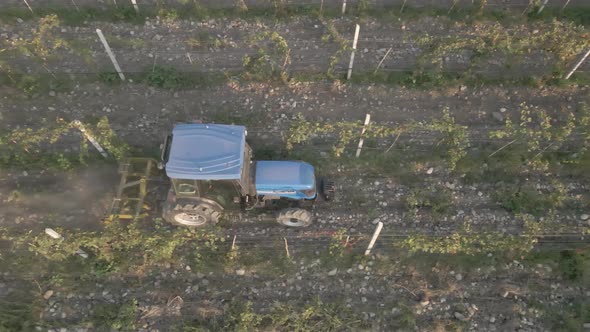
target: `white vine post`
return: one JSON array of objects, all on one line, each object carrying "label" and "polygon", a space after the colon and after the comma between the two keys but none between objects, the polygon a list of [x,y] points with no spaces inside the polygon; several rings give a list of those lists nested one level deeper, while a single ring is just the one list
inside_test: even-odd
[{"label": "white vine post", "polygon": [[386,58],[390,52],[391,52],[392,48],[389,48],[381,60],[378,64],[378,65],[375,70],[373,74],[376,74],[379,69]]},{"label": "white vine post", "polygon": [[235,250],[235,246],[236,240],[237,235],[234,235],[231,248],[231,251],[234,251]]},{"label": "white vine post", "polygon": [[131,2],[137,14],[139,14],[139,8],[137,4],[137,1],[135,0],[131,0]]},{"label": "white vine post", "polygon": [[80,10],[75,1],[76,0],[71,0],[72,3],[78,12],[80,11]]},{"label": "white vine post", "polygon": [[563,6],[561,10],[563,11],[570,2],[572,0],[567,0]]},{"label": "white vine post", "polygon": [[402,5],[400,9],[400,13],[402,13],[405,7],[407,0],[404,0]]},{"label": "white vine post", "polygon": [[109,157],[108,153],[107,153],[93,136],[86,130],[81,122],[77,120],[76,120],[72,123],[84,136],[98,151],[104,158],[108,158]]},{"label": "white vine post", "polygon": [[367,113],[365,119],[363,127],[361,133],[361,137],[360,137],[358,146],[356,152],[356,158],[359,158],[364,142],[363,134],[364,135],[366,131],[366,130],[370,123],[370,114]]},{"label": "white vine post", "polygon": [[29,4],[27,0],[23,0],[23,1],[31,12],[32,13],[34,14],[33,10]]},{"label": "white vine post", "polygon": [[341,14],[344,15],[346,10],[346,6],[347,0],[343,0]]},{"label": "white vine post", "polygon": [[590,47],[583,56],[574,66],[567,74],[564,78],[566,80],[570,78],[574,73],[582,64],[590,55]]},{"label": "white vine post", "polygon": [[453,0],[452,6],[450,8],[447,14],[450,14],[457,4],[458,2],[458,0]]},{"label": "white vine post", "polygon": [[[45,233],[53,239],[58,240],[59,240],[63,239],[61,235],[54,230],[50,228],[46,228],[45,231]],[[88,258],[89,256],[86,252],[79,248],[74,253],[84,258]]]},{"label": "white vine post", "polygon": [[543,11],[545,7],[548,2],[548,0],[544,0],[537,13],[538,14],[539,14]]},{"label": "white vine post", "polygon": [[357,46],[358,39],[360,30],[360,25],[356,24],[355,32],[350,60],[348,69],[347,78],[348,81],[351,77],[355,54]]},{"label": "white vine post", "polygon": [[96,29],[96,31],[98,35],[100,40],[105,48],[105,49],[117,72],[121,80],[125,81],[125,77],[121,70],[121,69],[117,61],[102,32],[100,29]]},{"label": "white vine post", "polygon": [[369,245],[364,254],[366,256],[370,255],[371,251],[372,250],[377,239],[383,227],[383,223],[381,222],[379,222],[370,242]]},{"label": "white vine post", "polygon": [[52,238],[55,239],[61,239],[61,235],[54,230],[50,228],[46,228],[44,232]]},{"label": "white vine post", "polygon": [[284,238],[285,247],[287,258],[290,258],[290,254],[288,246],[288,242],[286,238]]}]

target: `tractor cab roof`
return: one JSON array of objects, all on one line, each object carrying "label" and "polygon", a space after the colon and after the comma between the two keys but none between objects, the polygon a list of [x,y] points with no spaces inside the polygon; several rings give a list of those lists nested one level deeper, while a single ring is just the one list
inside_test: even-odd
[{"label": "tractor cab roof", "polygon": [[246,130],[245,126],[213,124],[177,124],[172,131],[172,140],[168,157],[165,167],[167,176],[171,178],[201,180],[239,180],[244,162],[244,155]]}]

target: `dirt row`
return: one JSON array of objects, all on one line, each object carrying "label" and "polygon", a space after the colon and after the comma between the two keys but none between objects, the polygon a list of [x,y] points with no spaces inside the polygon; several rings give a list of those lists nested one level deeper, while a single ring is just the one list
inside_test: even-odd
[{"label": "dirt row", "polygon": [[[479,262],[454,260],[444,261],[413,259],[379,246],[374,251],[375,256],[360,263],[335,264],[314,251],[312,242],[305,247],[292,243],[292,263],[288,263],[282,273],[278,267],[263,271],[255,266],[230,270],[207,270],[195,265],[163,266],[146,274],[127,275],[124,280],[112,278],[98,283],[89,283],[73,274],[62,274],[63,282],[48,289],[39,289],[39,297],[44,296],[41,316],[46,324],[57,330],[64,328],[86,332],[83,323],[96,314],[99,306],[124,304],[136,299],[139,311],[133,316],[138,331],[166,330],[182,322],[188,325],[213,319],[225,318],[231,303],[250,301],[257,313],[268,314],[277,303],[294,305],[299,310],[317,299],[329,304],[333,303],[352,310],[353,318],[360,318],[367,330],[413,329],[414,323],[419,331],[460,327],[470,330],[485,331],[548,331],[564,325],[578,327],[568,321],[580,306],[580,296],[588,296],[588,290],[570,282],[561,272],[557,264],[510,260],[500,256],[490,255]],[[0,290],[22,287],[24,276],[6,272]],[[270,252],[242,244],[239,251],[257,250],[257,254],[265,257],[276,256],[281,248],[268,248]],[[72,289],[70,282],[81,279]]]},{"label": "dirt row", "polygon": [[[579,103],[588,101],[586,88],[552,88],[541,90],[530,88],[491,88],[438,91],[425,91],[379,86],[337,86],[315,83],[290,86],[271,86],[259,84],[229,85],[202,90],[168,91],[137,85],[123,85],[115,87],[93,84],[80,86],[67,93],[57,93],[32,99],[6,98],[0,107],[4,128],[12,130],[29,126],[36,128],[44,117],[49,123],[57,118],[82,121],[107,116],[116,134],[137,149],[154,152],[174,123],[198,120],[209,122],[235,122],[247,125],[251,143],[255,148],[266,147],[281,148],[291,121],[300,112],[309,119],[331,121],[360,121],[368,110],[376,123],[404,123],[410,120],[427,120],[440,116],[442,108],[449,107],[459,123],[469,126],[474,137],[485,138],[490,128],[497,128],[503,124],[491,115],[496,112],[514,119],[519,116],[519,105],[524,102],[552,112],[575,110]],[[461,179],[450,178],[444,168],[436,163],[420,165],[414,172],[415,185],[409,185],[394,175],[361,175],[358,169],[325,167],[321,159],[315,161],[317,167],[334,178],[342,195],[336,203],[317,211],[317,229],[354,228],[364,234],[370,234],[377,219],[400,231],[430,230],[444,234],[460,227],[467,221],[475,223],[479,228],[517,232],[520,226],[512,216],[495,203],[494,196],[498,188],[492,184],[465,185]],[[6,204],[2,209],[3,223],[10,224],[14,219],[25,224],[48,223],[64,226],[92,227],[108,208],[117,180],[116,169],[113,164],[69,174],[56,174],[47,171],[25,170],[4,170],[1,181],[1,197]],[[453,208],[449,215],[432,218],[430,214],[408,217],[404,197],[415,188],[426,190],[448,190],[453,198]],[[573,210],[558,216],[564,223],[576,227],[585,226],[585,221],[579,218],[580,211]],[[587,184],[574,179],[563,179],[569,193],[573,195],[583,194]],[[331,152],[331,144],[319,145],[327,157]],[[74,141],[62,149],[75,150],[79,144]],[[408,168],[402,157],[399,164],[390,167]],[[19,199],[10,200],[15,191],[23,196]],[[52,212],[65,218],[47,218]],[[475,139],[475,147],[483,143]],[[436,143],[427,138],[431,145]],[[369,217],[367,211],[373,211]]]},{"label": "dirt row", "polygon": [[[202,22],[150,20],[142,26],[91,22],[85,27],[59,27],[51,38],[60,38],[69,43],[70,48],[55,51],[46,62],[35,56],[24,56],[19,52],[5,52],[0,58],[15,70],[33,74],[62,73],[94,73],[114,70],[95,31],[98,27],[104,32],[124,72],[143,72],[157,65],[172,66],[183,72],[235,72],[244,70],[243,60],[246,55],[253,56],[261,46],[274,62],[287,64],[286,71],[290,73],[325,73],[330,69],[330,56],[337,55],[337,61],[333,69],[337,73],[344,73],[349,63],[349,51],[338,53],[342,46],[333,39],[324,23],[314,18],[302,17],[288,21],[226,19],[212,19]],[[427,36],[435,37],[454,36],[470,39],[493,27],[495,23],[484,23],[473,26],[452,23],[442,18],[430,18],[393,22],[365,19],[362,23],[355,61],[354,70],[359,73],[373,72],[383,59],[380,70],[387,72],[402,72],[415,69],[419,58],[424,51],[418,39]],[[460,74],[469,69],[490,78],[516,78],[525,76],[551,74],[556,56],[534,47],[531,52],[520,57],[516,62],[498,53],[486,58],[475,58],[469,49],[455,51],[426,61],[441,61],[443,71]],[[4,37],[7,46],[21,38],[29,38],[37,23],[28,21],[13,26],[5,25],[0,28],[0,35]],[[518,25],[503,29],[515,38],[531,38],[551,27],[546,24]],[[269,31],[277,31],[289,45],[289,61],[285,61],[285,54],[275,51],[276,44],[269,41],[253,42],[253,37]],[[356,22],[348,17],[331,21],[347,45],[351,46]],[[585,63],[579,70],[588,71],[590,65]]]},{"label": "dirt row", "polygon": [[[21,302],[33,296],[42,308],[40,314],[49,331],[93,331],[83,323],[100,316],[100,308],[137,302],[137,312],[131,316],[138,331],[164,331],[183,321],[188,325],[199,319],[201,324],[223,318],[232,302],[252,302],[254,311],[263,314],[272,312],[277,302],[301,308],[314,303],[315,299],[349,308],[368,330],[383,331],[413,329],[414,323],[420,331],[457,328],[481,331],[548,331],[580,322],[577,313],[588,291],[562,271],[564,264],[508,258],[496,253],[472,260],[453,259],[446,256],[409,256],[394,249],[394,242],[404,239],[398,235],[409,233],[447,234],[467,224],[475,231],[520,232],[521,223],[496,204],[492,196],[497,188],[483,183],[465,185],[461,179],[449,176],[443,166],[425,165],[415,175],[415,186],[401,183],[396,176],[367,176],[355,169],[344,167],[332,169],[340,194],[336,201],[315,210],[316,223],[305,231],[290,230],[254,217],[225,226],[226,242],[219,252],[224,255],[234,234],[241,254],[266,258],[277,265],[226,266],[222,269],[189,263],[166,265],[128,275],[113,274],[96,282],[72,268],[58,273],[52,270],[42,274],[17,273],[0,263],[0,294],[4,299],[24,291]],[[174,122],[198,120],[247,123],[255,147],[281,143],[281,134],[299,111],[312,120],[361,120],[369,110],[376,121],[393,123],[439,116],[442,108],[448,105],[459,122],[483,131],[501,124],[491,114],[505,107],[504,116],[517,117],[519,104],[524,102],[554,111],[572,110],[588,98],[587,87],[537,89],[505,87],[473,88],[425,91],[381,86],[348,86],[314,83],[279,87],[262,84],[231,84],[199,90],[167,91],[134,84],[111,87],[98,84],[83,84],[69,91],[49,94],[30,99],[13,96],[8,89],[0,106],[3,130],[39,126],[42,118],[89,119],[107,116],[117,134],[135,146],[143,148],[156,147]],[[115,164],[103,164],[67,172],[32,169],[0,170],[0,225],[42,233],[44,227],[90,230],[98,230],[100,218],[108,208],[118,180]],[[325,255],[334,231],[345,229],[359,255],[364,250],[378,220],[384,223],[384,229],[371,258],[340,264]],[[422,209],[415,218],[408,215],[405,199],[411,189],[433,189],[453,195],[453,209],[437,219]],[[559,211],[555,219],[574,230],[588,230],[588,225],[581,215],[586,210]],[[589,184],[579,179],[562,179],[570,194],[585,202]],[[288,239],[293,264],[278,260],[284,252],[284,238]]]},{"label": "dirt row", "polygon": [[310,120],[323,121],[361,121],[367,113],[371,113],[374,123],[404,124],[411,120],[426,121],[440,116],[447,106],[459,124],[466,125],[475,133],[480,132],[480,138],[486,138],[488,130],[504,126],[493,114],[500,113],[502,117],[516,120],[520,113],[520,105],[524,103],[557,115],[576,110],[580,104],[588,102],[588,87],[569,87],[565,88],[549,87],[539,89],[523,87],[485,87],[481,88],[457,87],[428,91],[383,85],[344,85],[318,82],[276,86],[264,84],[232,83],[195,90],[171,91],[149,87],[139,84],[125,84],[114,86],[95,84],[78,85],[65,92],[50,91],[48,95],[39,95],[34,99],[18,98],[18,91],[6,87],[3,91],[5,97],[0,107],[0,113],[4,129],[15,129],[21,126],[39,127],[43,119],[49,123],[59,118],[85,121],[89,119],[107,116],[116,133],[130,144],[141,147],[156,146],[174,123],[198,120],[224,122],[240,121],[249,127],[250,137],[264,140],[271,137],[275,142],[285,135],[293,119],[300,113]]},{"label": "dirt row", "polygon": [[[366,3],[372,8],[389,7],[401,7],[403,3],[407,6],[418,7],[428,7],[449,8],[452,6],[460,8],[463,7],[471,7],[475,4],[470,0],[461,0],[457,1],[449,0],[371,0]],[[46,7],[53,8],[58,7],[75,9],[77,7],[107,8],[116,4],[116,1],[107,0],[103,1],[83,0],[75,0],[74,2],[66,0],[31,0],[30,3],[33,8],[42,8]],[[529,0],[487,0],[485,6],[488,8],[499,10],[500,9],[523,8],[529,6]],[[160,6],[167,7],[182,6],[186,2],[179,0],[142,0],[137,2],[140,7],[146,6],[151,7]],[[220,0],[216,1],[206,0],[202,0],[198,3],[208,8],[234,8],[237,4],[236,0]],[[250,8],[274,8],[273,1],[257,0],[243,0],[244,4]],[[288,6],[296,6],[309,5],[320,6],[320,0],[286,0],[284,3]],[[17,8],[23,8],[24,4],[20,1],[16,0],[7,0],[3,2],[3,6]],[[342,2],[338,0],[323,1],[324,8],[332,7],[339,8],[342,6]],[[567,6],[575,7],[589,5],[585,0],[571,0]],[[551,1],[546,5],[549,7],[562,7],[566,4],[567,0],[560,0],[558,1]],[[354,8],[358,6],[359,0],[349,0],[346,5],[350,8]]]},{"label": "dirt row", "polygon": [[[134,269],[125,273],[112,271],[90,258],[77,257],[30,270],[25,260],[12,267],[0,260],[0,301],[41,308],[28,318],[43,320],[43,331],[88,331],[113,329],[112,323],[123,316],[118,306],[137,301],[137,308],[130,317],[137,331],[167,331],[181,322],[206,325],[217,319],[229,319],[231,302],[251,302],[256,313],[269,314],[278,303],[302,309],[318,300],[350,309],[349,317],[369,331],[413,330],[438,331],[457,329],[475,331],[551,331],[568,328],[579,331],[584,320],[589,270],[562,252],[548,258],[520,257],[507,253],[489,253],[479,256],[409,254],[394,247],[407,234],[447,235],[468,225],[476,234],[493,233],[521,234],[523,222],[498,204],[498,195],[511,184],[482,178],[471,184],[459,173],[450,175],[443,162],[412,160],[415,151],[396,149],[405,146],[432,148],[437,141],[417,135],[399,138],[383,173],[371,171],[372,162],[344,163],[330,157],[331,143],[320,140],[294,150],[313,151],[315,167],[335,180],[339,194],[335,202],[318,204],[314,210],[315,223],[304,231],[281,228],[270,219],[271,211],[259,211],[241,220],[220,225],[225,241],[217,254],[224,263],[194,259],[193,242],[186,252],[176,252],[172,263]],[[253,148],[275,152],[283,149],[287,131],[299,112],[309,119],[323,121],[361,121],[368,112],[375,123],[397,124],[438,118],[447,106],[459,124],[467,125],[475,148],[485,144],[490,130],[502,127],[506,118],[518,119],[522,102],[557,116],[576,111],[582,103],[590,103],[588,86],[548,87],[537,88],[506,86],[471,87],[461,86],[428,91],[376,84],[365,85],[318,82],[278,85],[233,81],[197,89],[164,90],[133,83],[114,85],[82,82],[25,97],[20,90],[0,86],[0,131],[47,127],[59,118],[92,122],[106,115],[114,132],[137,151],[154,152],[174,123],[197,121],[246,124]],[[2,58],[19,69],[32,72],[97,72],[111,67],[93,31],[98,26],[106,33],[124,70],[139,71],[155,64],[169,64],[188,72],[240,67],[242,56],[256,51],[245,38],[263,31],[280,31],[292,48],[290,71],[325,70],[327,59],[336,49],[335,43],[321,41],[327,30],[321,22],[306,17],[284,22],[216,19],[205,22],[150,22],[143,26],[100,24],[58,28],[58,36],[79,41],[77,51],[61,53],[44,68],[34,59]],[[0,226],[44,235],[44,227],[99,231],[100,221],[112,201],[118,179],[115,162],[103,162],[65,172],[33,167],[0,169]],[[470,35],[471,29],[436,18],[427,18],[417,21],[388,24],[372,19],[363,24],[357,57],[358,68],[371,71],[389,47],[395,47],[384,63],[388,70],[421,53],[414,43],[405,41],[414,33]],[[553,174],[526,178],[525,186],[545,192],[552,190],[550,180],[559,179],[573,204],[552,216],[569,234],[589,231],[587,179]],[[425,207],[412,214],[406,200],[415,191],[448,195],[451,208],[437,215]],[[354,257],[342,261],[327,253],[335,232],[344,229]],[[15,36],[29,36],[33,22],[0,27],[4,43]],[[186,39],[206,35],[226,43],[223,47],[187,48]],[[561,234],[554,239],[555,250],[581,245],[588,239]],[[371,257],[361,256],[378,221],[385,226]],[[239,254],[259,264],[225,263],[234,234]],[[516,72],[527,74],[546,69],[550,62],[526,58],[527,67],[516,67]],[[355,22],[347,18],[333,21],[340,33],[350,40]],[[77,151],[79,135],[55,144],[57,151]],[[385,146],[367,144],[363,152],[384,152]],[[140,221],[149,227],[159,215],[157,207],[151,216]],[[104,307],[115,308],[115,316],[100,312]],[[492,4],[513,5],[516,1],[488,1]],[[286,259],[285,238],[290,248],[290,259]],[[89,319],[104,326],[88,327]],[[44,2],[29,0],[34,7]],[[76,53],[88,47],[90,53]]]}]

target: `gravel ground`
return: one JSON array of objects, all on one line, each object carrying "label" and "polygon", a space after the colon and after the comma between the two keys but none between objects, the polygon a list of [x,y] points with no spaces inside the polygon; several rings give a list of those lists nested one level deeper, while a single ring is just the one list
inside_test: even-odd
[{"label": "gravel ground", "polygon": [[[313,163],[336,181],[339,194],[335,202],[319,204],[314,211],[316,223],[304,231],[285,229],[266,220],[269,214],[255,214],[225,226],[223,230],[227,245],[235,234],[241,253],[263,256],[272,261],[284,253],[284,237],[289,241],[291,260],[287,267],[227,266],[216,268],[179,263],[111,275],[90,283],[73,271],[60,272],[66,281],[59,282],[59,267],[39,274],[14,270],[0,262],[0,300],[22,293],[42,304],[39,315],[51,331],[95,331],[85,323],[101,305],[120,304],[136,299],[139,310],[135,318],[138,331],[167,331],[177,322],[221,317],[232,301],[251,301],[256,312],[268,313],[277,301],[301,307],[319,298],[326,303],[341,304],[360,316],[366,330],[473,331],[552,331],[573,324],[573,330],[581,330],[575,311],[587,303],[589,270],[581,270],[573,281],[560,262],[506,254],[491,254],[470,258],[448,255],[409,254],[393,246],[407,233],[444,234],[469,226],[477,232],[521,233],[522,221],[498,205],[496,195],[507,184],[490,181],[468,183],[461,173],[451,173],[438,161],[414,161],[412,151],[393,150],[399,157],[388,174],[364,173],[373,166],[357,167],[329,158],[332,143],[320,140],[294,149],[314,150],[320,157]],[[90,121],[106,115],[115,133],[139,151],[153,151],[174,123],[195,121],[216,122],[238,121],[247,124],[252,146],[281,150],[289,126],[299,112],[309,119],[328,121],[361,121],[368,112],[376,123],[397,124],[438,118],[447,106],[458,123],[465,125],[475,146],[484,145],[490,130],[501,128],[506,118],[517,119],[522,102],[558,116],[589,102],[588,86],[551,87],[461,86],[429,91],[377,84],[364,85],[317,82],[277,85],[233,81],[196,89],[164,90],[133,83],[110,86],[98,83],[80,83],[66,89],[39,93],[27,98],[11,87],[0,87],[0,116],[2,130],[42,127],[58,119]],[[169,24],[152,20],[144,25],[93,23],[83,27],[64,27],[58,34],[91,50],[86,59],[74,53],[58,53],[47,68],[57,73],[97,72],[110,66],[93,32],[99,26],[111,37],[118,57],[126,71],[139,71],[154,63],[174,65],[184,71],[220,70],[241,67],[241,57],[255,50],[245,42],[248,35],[271,29],[285,35],[292,50],[291,71],[323,70],[337,45],[320,40],[327,30],[321,22],[305,17],[287,21],[220,19]],[[0,169],[0,225],[40,233],[44,227],[97,230],[118,182],[115,165],[107,163],[66,171],[31,169]],[[395,69],[410,65],[403,59],[414,58],[421,51],[405,39],[413,33],[437,34],[444,29],[457,37],[474,32],[468,27],[452,25],[440,18],[424,18],[416,21],[391,24],[369,19],[364,23],[361,38],[357,68],[371,70],[394,41],[404,46],[391,53],[384,68]],[[567,239],[585,245],[580,233],[589,230],[587,179],[558,174],[527,176],[526,183],[537,190],[552,190],[551,179],[560,180],[573,207],[558,210],[552,218],[579,235]],[[378,221],[384,223],[384,230],[371,257],[340,263],[324,254],[335,232],[345,228],[354,254],[362,254]],[[412,191],[447,192],[453,206],[439,216],[424,208],[411,215],[405,200]],[[226,42],[225,47],[188,50],[186,40],[201,31]],[[3,44],[29,33],[34,24],[27,21],[14,26],[0,26]],[[548,70],[552,60],[539,61],[534,53],[514,73],[527,74]],[[400,138],[396,145],[431,147],[437,143],[433,137],[418,134]],[[33,59],[3,58],[19,69],[36,73],[44,71]],[[347,40],[352,33],[353,21],[348,18],[333,21]],[[58,143],[54,148],[74,152],[79,142],[74,138]],[[384,150],[392,143],[386,140],[366,149]],[[535,27],[521,25],[513,33],[525,33]],[[394,170],[410,168],[407,177]],[[152,223],[157,211],[141,222]],[[493,64],[485,62],[484,70],[494,70]],[[468,65],[458,56],[456,66]],[[53,281],[39,284],[36,279]]]}]

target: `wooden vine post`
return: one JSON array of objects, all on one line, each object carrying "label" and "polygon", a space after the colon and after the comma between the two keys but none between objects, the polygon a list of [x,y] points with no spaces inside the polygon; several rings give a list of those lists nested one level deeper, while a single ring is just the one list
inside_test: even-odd
[{"label": "wooden vine post", "polygon": [[74,120],[72,123],[73,126],[79,130],[82,134],[95,148],[104,158],[108,158],[109,156],[107,152],[104,149],[98,142],[86,129],[82,123],[78,120]]},{"label": "wooden vine post", "polygon": [[579,61],[575,64],[573,68],[568,72],[564,78],[565,80],[569,79],[582,64],[590,55],[590,48],[589,48]]},{"label": "wooden vine post", "polygon": [[542,4],[539,9],[538,8],[537,14],[540,14],[544,9],[548,2],[548,0],[544,0]]},{"label": "wooden vine post", "polygon": [[23,1],[26,5],[30,11],[30,12],[34,14],[32,7],[30,5],[27,0],[23,0]]},{"label": "wooden vine post", "polygon": [[352,71],[357,44],[360,30],[360,25],[356,24],[354,37],[353,42],[352,50],[348,69],[347,76],[347,80],[350,80],[352,73]]},{"label": "wooden vine post", "polygon": [[288,242],[286,238],[284,238],[285,247],[287,259],[288,257],[290,260],[290,253],[289,251]]},{"label": "wooden vine post", "polygon": [[109,57],[113,64],[113,65],[119,76],[122,81],[125,81],[125,77],[113,53],[110,47],[107,42],[107,41],[102,32],[100,29],[96,29],[96,31],[98,35],[100,40],[105,48],[106,51]]},{"label": "wooden vine post", "polygon": [[139,8],[137,2],[137,0],[131,0],[131,2],[134,8],[136,13],[139,14]]},{"label": "wooden vine post", "polygon": [[370,255],[371,252],[377,239],[378,238],[383,227],[383,223],[381,222],[379,222],[370,242],[364,254],[366,256]]},{"label": "wooden vine post", "polygon": [[359,158],[364,143],[364,139],[363,136],[365,133],[370,123],[370,114],[367,113],[365,119],[363,127],[361,131],[361,135],[356,152],[356,158]]}]

